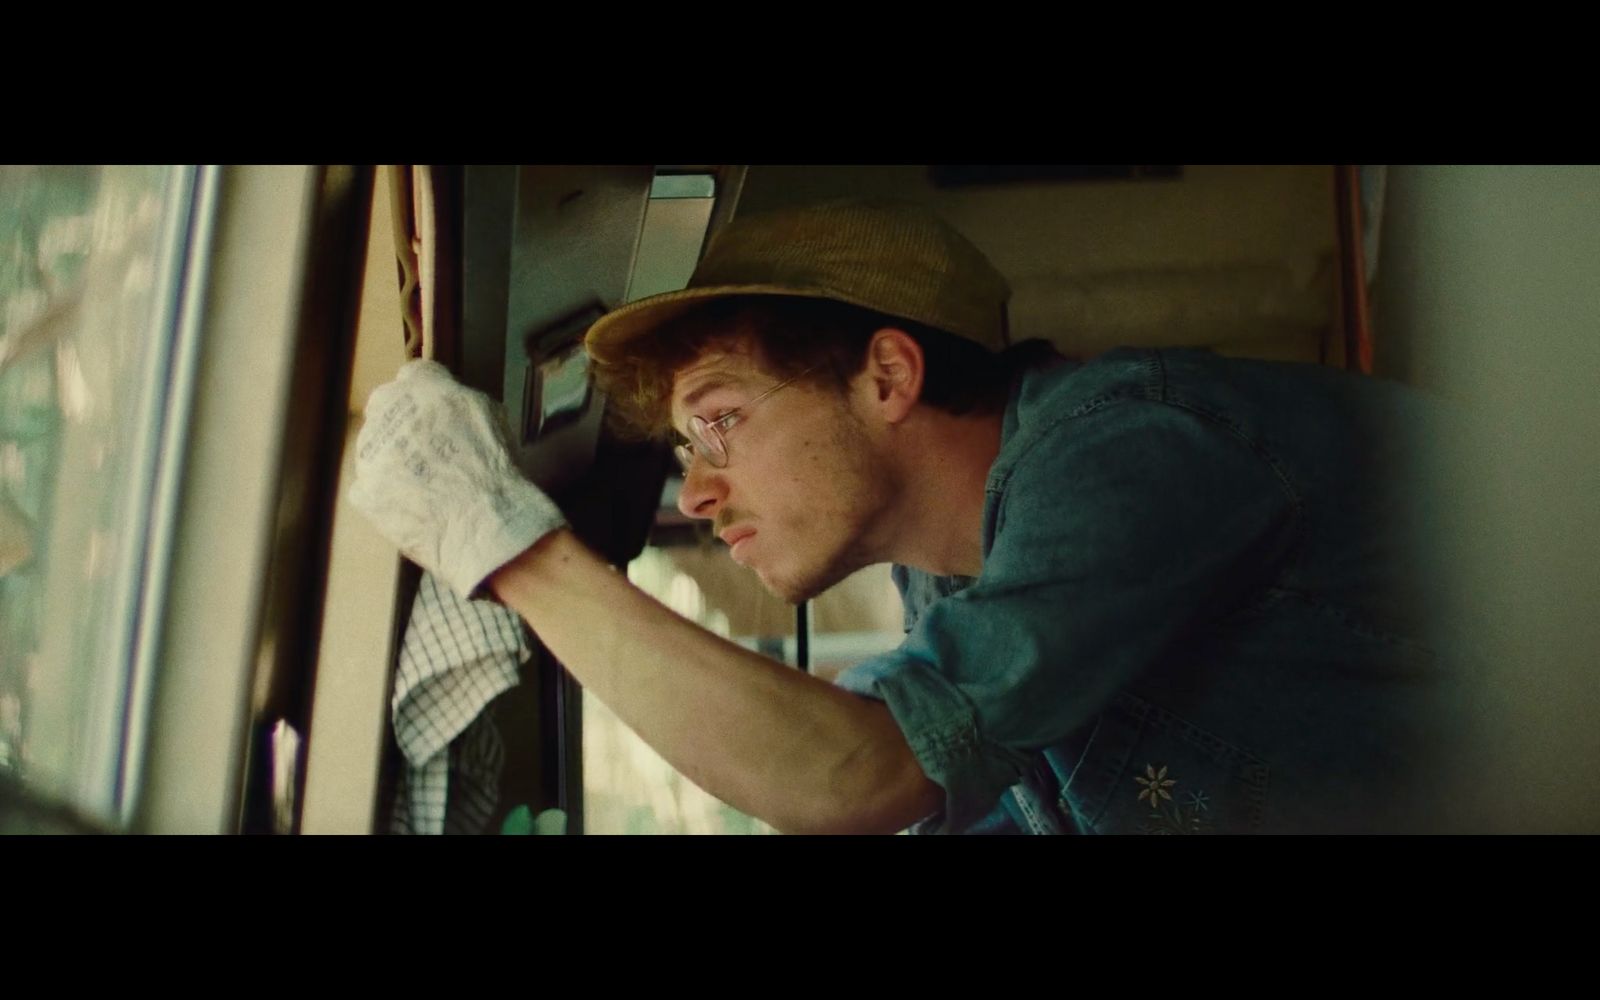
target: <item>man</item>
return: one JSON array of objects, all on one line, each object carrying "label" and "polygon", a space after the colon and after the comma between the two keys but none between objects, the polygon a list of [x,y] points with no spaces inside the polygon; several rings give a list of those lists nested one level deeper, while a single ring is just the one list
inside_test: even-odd
[{"label": "man", "polygon": [[1459,731],[1451,681],[1424,614],[1427,499],[1400,484],[1432,417],[1408,392],[1325,368],[1223,360],[1204,352],[1120,350],[1079,366],[1032,345],[1006,346],[1006,282],[970,243],[928,213],[902,205],[840,203],[745,218],[720,233],[685,290],[633,303],[600,320],[586,337],[597,378],[615,408],[643,432],[680,437],[683,512],[705,520],[770,590],[794,602],[813,596],[863,565],[891,561],[908,611],[905,643],[826,684],[701,630],[635,589],[566,530],[559,510],[513,469],[488,402],[429,363],[414,363],[371,398],[352,498],[407,555],[465,594],[486,589],[520,614],[573,675],[688,778],[730,804],[787,832],[1136,832],[1412,830],[1449,826],[1450,761]]}]

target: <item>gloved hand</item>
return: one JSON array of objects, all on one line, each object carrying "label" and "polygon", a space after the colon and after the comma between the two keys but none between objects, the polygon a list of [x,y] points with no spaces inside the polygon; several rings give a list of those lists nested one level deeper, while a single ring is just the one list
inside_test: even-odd
[{"label": "gloved hand", "polygon": [[470,597],[486,577],[545,535],[566,523],[562,513],[544,493],[522,476],[511,461],[506,428],[498,408],[485,395],[458,384],[441,364],[419,359],[403,365],[396,379],[373,391],[366,407],[366,422],[357,439],[356,476],[348,498],[403,554],[441,579],[463,597]]}]

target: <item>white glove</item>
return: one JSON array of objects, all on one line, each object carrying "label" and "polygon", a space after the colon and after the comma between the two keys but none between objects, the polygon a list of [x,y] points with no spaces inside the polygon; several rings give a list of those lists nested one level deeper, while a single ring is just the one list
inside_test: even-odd
[{"label": "white glove", "polygon": [[458,384],[441,364],[419,359],[402,366],[396,379],[373,391],[366,407],[366,422],[357,440],[356,476],[348,498],[403,554],[447,583],[463,597],[470,597],[489,575],[550,532],[566,524],[563,514],[544,493],[524,478],[511,462],[507,431],[498,407],[482,394]]}]

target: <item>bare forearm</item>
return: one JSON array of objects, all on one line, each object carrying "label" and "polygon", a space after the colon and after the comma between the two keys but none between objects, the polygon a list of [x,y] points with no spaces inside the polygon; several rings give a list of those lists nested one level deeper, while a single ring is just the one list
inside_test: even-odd
[{"label": "bare forearm", "polygon": [[489,583],[502,600],[524,617],[546,645],[587,689],[692,781],[737,808],[790,832],[893,832],[939,808],[939,790],[923,776],[887,709],[715,636],[657,603],[596,557],[568,531],[554,532],[491,577]]}]

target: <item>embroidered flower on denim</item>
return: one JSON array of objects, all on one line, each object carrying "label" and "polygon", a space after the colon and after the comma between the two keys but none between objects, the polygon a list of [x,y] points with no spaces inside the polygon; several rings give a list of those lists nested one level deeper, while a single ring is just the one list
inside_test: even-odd
[{"label": "embroidered flower on denim", "polygon": [[1137,800],[1149,801],[1152,811],[1140,828],[1141,833],[1159,835],[1175,835],[1203,833],[1212,825],[1205,814],[1209,812],[1211,805],[1209,796],[1203,791],[1186,792],[1184,796],[1184,805],[1180,806],[1168,790],[1176,785],[1176,780],[1167,778],[1168,768],[1164,765],[1158,769],[1153,765],[1147,764],[1145,775],[1133,779],[1142,787]]},{"label": "embroidered flower on denim", "polygon": [[1166,778],[1168,768],[1164,765],[1157,771],[1153,765],[1147,764],[1145,776],[1136,776],[1134,780],[1143,786],[1138,796],[1139,801],[1149,800],[1152,807],[1159,807],[1161,800],[1173,800],[1168,789],[1175,785],[1175,780]]}]

